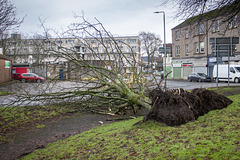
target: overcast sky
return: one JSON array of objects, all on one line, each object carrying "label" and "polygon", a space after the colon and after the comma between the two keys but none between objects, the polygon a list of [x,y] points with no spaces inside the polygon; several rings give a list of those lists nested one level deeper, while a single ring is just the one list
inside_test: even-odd
[{"label": "overcast sky", "polygon": [[180,23],[180,22],[174,19],[174,15],[175,11],[172,6],[159,6],[162,2],[162,0],[9,0],[14,3],[18,11],[18,15],[22,17],[26,15],[24,22],[19,29],[19,32],[22,33],[31,35],[37,33],[42,34],[43,30],[40,26],[39,18],[46,20],[45,27],[58,30],[64,28],[73,22],[77,21],[73,18],[74,13],[81,15],[84,13],[85,18],[91,22],[93,22],[95,16],[103,25],[104,25],[106,29],[114,35],[121,36],[125,36],[138,35],[140,31],[147,31],[152,32],[160,36],[163,41],[163,18],[162,14],[155,14],[152,12],[159,11],[165,11],[166,15],[166,40],[168,43],[172,43],[171,29]]}]

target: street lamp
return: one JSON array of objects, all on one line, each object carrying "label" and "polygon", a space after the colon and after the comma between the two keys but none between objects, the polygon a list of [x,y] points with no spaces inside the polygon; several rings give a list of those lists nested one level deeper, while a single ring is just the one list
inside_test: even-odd
[{"label": "street lamp", "polygon": [[165,66],[164,75],[165,79],[164,77],[165,81],[165,85],[164,88],[166,92],[166,84],[167,78],[166,74],[167,76],[166,65],[166,38],[165,23],[165,12],[163,11],[155,11],[157,12],[152,12],[158,14],[162,13],[163,14],[163,18],[164,32],[164,56]]}]

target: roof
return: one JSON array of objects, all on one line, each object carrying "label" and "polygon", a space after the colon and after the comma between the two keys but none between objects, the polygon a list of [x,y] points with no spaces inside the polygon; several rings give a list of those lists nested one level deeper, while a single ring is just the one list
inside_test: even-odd
[{"label": "roof", "polygon": [[12,60],[8,57],[4,55],[0,54],[0,59],[9,60],[11,61]]},{"label": "roof", "polygon": [[213,19],[218,17],[221,16],[228,14],[231,12],[235,13],[233,12],[235,11],[233,11],[236,6],[234,4],[232,5],[226,6],[219,9],[212,10],[208,12],[194,16],[186,20],[180,24],[173,28],[172,29],[172,30],[184,27],[190,25],[194,24],[194,23],[203,21]]}]

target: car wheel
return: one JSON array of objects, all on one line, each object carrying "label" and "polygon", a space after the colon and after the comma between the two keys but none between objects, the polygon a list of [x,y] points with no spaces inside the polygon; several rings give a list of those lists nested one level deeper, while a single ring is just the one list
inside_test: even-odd
[{"label": "car wheel", "polygon": [[189,80],[187,81],[192,82],[192,79],[190,78],[187,79]]},{"label": "car wheel", "polygon": [[36,80],[37,83],[41,83],[41,80],[39,79]]},{"label": "car wheel", "polygon": [[199,78],[198,81],[199,82],[203,81]]},{"label": "car wheel", "polygon": [[239,78],[235,78],[234,81],[235,83],[239,83]]},{"label": "car wheel", "polygon": [[26,82],[26,79],[21,79],[21,82],[24,83]]}]

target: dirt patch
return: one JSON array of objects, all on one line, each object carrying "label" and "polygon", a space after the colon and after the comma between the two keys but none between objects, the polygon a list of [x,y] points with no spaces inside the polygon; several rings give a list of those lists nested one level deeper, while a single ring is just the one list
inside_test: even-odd
[{"label": "dirt patch", "polygon": [[166,124],[170,126],[176,126],[187,123],[187,122],[192,121],[205,114],[212,110],[225,108],[233,102],[226,97],[213,91],[201,88],[195,89],[190,92],[188,92],[183,89],[172,90],[168,90],[164,92],[163,90],[157,88],[150,92],[150,97],[152,98],[152,102],[153,106],[149,113],[145,116],[144,121],[151,120],[155,120]]},{"label": "dirt patch", "polygon": [[35,127],[30,128],[26,126],[25,127],[29,129],[22,130],[19,134],[14,136],[10,143],[0,144],[0,160],[13,160],[19,158],[32,152],[36,149],[43,148],[48,144],[68,137],[72,135],[78,134],[84,131],[88,130],[92,128],[100,125],[114,122],[115,121],[107,121],[107,119],[111,119],[113,116],[94,114],[85,112],[85,113],[76,114],[70,115],[64,117],[60,117],[42,122],[46,127],[39,129]]}]

